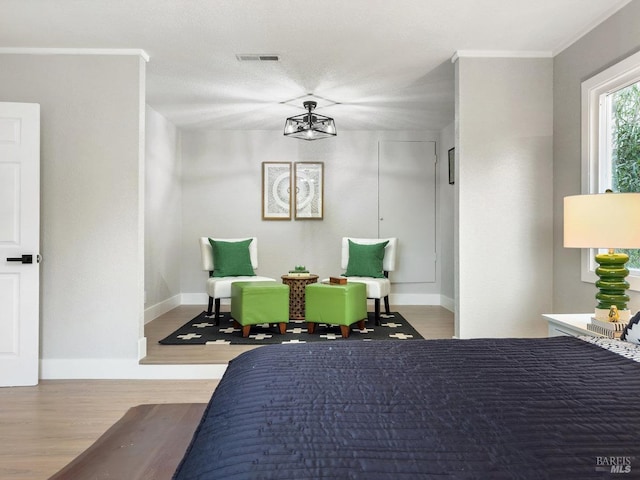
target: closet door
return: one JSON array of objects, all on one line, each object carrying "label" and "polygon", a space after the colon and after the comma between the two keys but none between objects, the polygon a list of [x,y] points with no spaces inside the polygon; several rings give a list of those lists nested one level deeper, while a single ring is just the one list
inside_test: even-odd
[{"label": "closet door", "polygon": [[398,237],[398,249],[397,268],[390,277],[394,283],[427,283],[436,281],[436,142],[408,141],[379,141],[379,190],[378,194],[379,238]]}]

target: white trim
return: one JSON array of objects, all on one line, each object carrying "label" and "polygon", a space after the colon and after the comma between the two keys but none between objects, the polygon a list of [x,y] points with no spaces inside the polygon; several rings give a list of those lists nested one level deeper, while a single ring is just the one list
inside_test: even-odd
[{"label": "white trim", "polygon": [[172,297],[149,307],[145,309],[144,314],[144,322],[145,324],[164,314],[177,307],[184,303],[182,300],[181,295],[176,295]]},{"label": "white trim", "polygon": [[389,300],[392,305],[441,305],[441,295],[437,294],[421,294],[401,293],[395,294],[391,293]]},{"label": "white trim", "polygon": [[140,360],[147,356],[147,338],[145,337],[141,337],[138,341],[138,360]]},{"label": "white trim", "polygon": [[441,306],[451,312],[455,313],[455,303],[454,299],[451,298],[443,295],[439,296],[441,297],[440,306]]},{"label": "white trim", "polygon": [[[207,305],[209,296],[205,293],[181,293],[181,305]],[[221,299],[221,303],[225,303],[226,299]]]},{"label": "white trim", "polygon": [[0,54],[14,54],[37,55],[133,55],[142,57],[147,62],[151,61],[149,56],[143,49],[108,49],[86,48],[35,48],[13,47],[0,47]]},{"label": "white trim", "polygon": [[46,359],[40,361],[40,379],[46,380],[59,379],[186,379],[220,379],[226,370],[227,364],[192,364],[170,365],[142,365],[133,359],[111,359],[75,358],[73,359]]},{"label": "white trim", "polygon": [[[600,104],[605,95],[636,82],[640,79],[640,52],[637,52],[605,70],[582,82],[581,89],[581,153],[582,159],[581,194],[602,193],[607,186],[599,186],[599,162],[591,159],[599,159],[603,149],[600,144],[600,126],[602,119]],[[598,278],[595,272],[595,249],[581,249],[581,281],[588,283],[595,283]],[[629,290],[640,292],[640,276],[630,274],[626,279],[630,285]]]},{"label": "white trim", "polygon": [[539,58],[552,58],[554,54],[550,51],[508,51],[476,50],[457,50],[451,58],[451,62],[454,63],[460,58]]}]

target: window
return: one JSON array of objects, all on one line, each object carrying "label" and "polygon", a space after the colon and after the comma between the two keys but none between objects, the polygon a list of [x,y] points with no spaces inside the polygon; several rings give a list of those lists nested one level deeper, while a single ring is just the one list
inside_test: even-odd
[{"label": "window", "polygon": [[[582,123],[583,193],[603,193],[607,188],[617,192],[640,192],[640,53],[637,53],[584,82],[582,86]],[[640,250],[620,250],[630,255],[627,267],[630,271],[629,281],[631,285],[631,290],[640,291]],[[582,280],[593,282],[597,279],[595,272],[594,251],[589,252],[585,250],[582,256]],[[637,219],[629,219],[628,228],[637,228]]]}]

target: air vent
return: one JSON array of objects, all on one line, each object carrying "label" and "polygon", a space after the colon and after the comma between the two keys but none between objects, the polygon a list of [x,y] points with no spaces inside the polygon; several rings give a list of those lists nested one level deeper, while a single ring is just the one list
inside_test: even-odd
[{"label": "air vent", "polygon": [[280,60],[279,55],[273,54],[236,54],[237,61],[263,61],[270,62],[274,61],[277,62]]}]

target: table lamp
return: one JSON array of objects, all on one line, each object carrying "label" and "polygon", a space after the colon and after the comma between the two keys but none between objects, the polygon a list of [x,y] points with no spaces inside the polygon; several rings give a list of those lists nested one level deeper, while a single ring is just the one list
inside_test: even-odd
[{"label": "table lamp", "polygon": [[615,253],[614,248],[631,249],[640,248],[640,193],[609,193],[568,196],[564,198],[564,246],[574,248],[595,248],[608,249],[608,253],[599,253],[594,256],[599,266],[594,271],[599,278],[595,285],[599,290],[596,296],[598,303],[595,309],[595,319],[608,321],[610,308],[616,305],[620,321],[627,321],[631,317],[627,305],[630,297],[626,294],[629,284],[625,279],[630,271],[625,267],[629,256],[624,253]]}]

